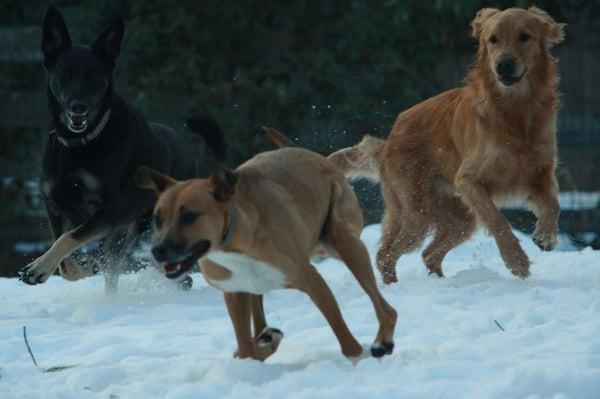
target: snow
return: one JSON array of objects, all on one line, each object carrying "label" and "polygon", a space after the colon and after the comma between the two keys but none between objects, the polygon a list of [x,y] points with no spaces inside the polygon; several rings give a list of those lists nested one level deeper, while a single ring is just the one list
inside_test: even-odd
[{"label": "snow", "polygon": [[[561,210],[578,211],[596,209],[600,207],[600,192],[596,191],[592,192],[572,191],[566,191],[558,193],[558,198]],[[503,207],[509,209],[523,209],[523,205],[522,201],[515,201],[504,205]]]},{"label": "snow", "polygon": [[[264,398],[596,398],[600,397],[600,250],[569,251],[568,245],[553,253],[541,253],[524,234],[518,236],[533,261],[531,278],[523,281],[512,276],[502,264],[493,240],[482,233],[449,254],[445,262],[446,279],[429,278],[417,252],[402,258],[398,264],[399,284],[381,287],[384,295],[399,312],[394,355],[378,360],[370,357],[355,364],[344,358],[330,328],[305,295],[293,290],[277,290],[265,296],[265,309],[270,326],[281,328],[286,333],[278,352],[264,363],[234,359],[235,341],[220,291],[208,286],[200,274],[195,274],[192,292],[180,292],[153,268],[122,277],[119,296],[106,298],[102,276],[71,283],[54,276],[45,285],[29,287],[13,279],[0,279],[0,398]],[[370,303],[349,272],[341,263],[327,258],[316,266],[333,289],[350,328],[362,343],[371,343],[376,332],[376,319]],[[362,236],[374,256],[380,232],[378,225],[367,226]],[[35,369],[23,341],[22,326],[27,326],[29,342],[41,368]],[[75,367],[47,374],[40,370],[65,364]]]}]

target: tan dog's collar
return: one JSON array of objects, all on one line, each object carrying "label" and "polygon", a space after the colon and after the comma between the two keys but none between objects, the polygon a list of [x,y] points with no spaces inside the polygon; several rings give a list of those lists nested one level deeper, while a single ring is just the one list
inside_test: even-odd
[{"label": "tan dog's collar", "polygon": [[237,211],[233,201],[229,201],[229,206],[228,219],[226,229],[223,235],[223,239],[221,244],[221,248],[222,247],[228,244],[232,237],[237,221]]}]

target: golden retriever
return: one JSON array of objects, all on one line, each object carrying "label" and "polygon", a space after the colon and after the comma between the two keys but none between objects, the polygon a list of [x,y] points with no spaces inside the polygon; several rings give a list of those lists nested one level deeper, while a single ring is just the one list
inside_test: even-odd
[{"label": "golden retriever", "polygon": [[506,266],[517,276],[524,278],[529,275],[529,261],[507,221],[496,206],[507,199],[523,198],[538,219],[533,237],[534,242],[544,250],[552,250],[556,246],[559,209],[555,171],[557,154],[555,124],[559,101],[557,91],[558,78],[550,48],[564,39],[564,25],[557,23],[543,10],[533,7],[526,10],[513,8],[502,11],[490,8],[480,10],[472,22],[472,34],[479,42],[476,58],[463,86],[430,98],[403,112],[398,116],[386,141],[367,136],[358,145],[338,151],[328,157],[350,177],[370,177],[381,182],[386,206],[381,244],[377,257],[377,266],[387,284],[397,281],[395,266],[400,256],[419,247],[429,232],[434,234],[432,241],[421,254],[430,273],[442,276],[442,260],[449,251],[469,238],[480,221],[494,237]]}]

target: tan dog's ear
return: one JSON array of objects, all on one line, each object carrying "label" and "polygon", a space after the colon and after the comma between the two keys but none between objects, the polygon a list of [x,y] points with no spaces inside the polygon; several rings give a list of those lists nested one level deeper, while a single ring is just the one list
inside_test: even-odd
[{"label": "tan dog's ear", "polygon": [[235,186],[238,179],[238,175],[234,172],[224,167],[220,166],[217,169],[210,178],[210,179],[214,186],[214,193],[215,198],[219,201],[226,201],[230,199],[233,195],[235,191]]},{"label": "tan dog's ear", "polygon": [[136,185],[141,188],[154,190],[155,192],[159,194],[163,192],[168,188],[177,183],[177,181],[169,176],[156,171],[148,167],[144,166],[140,166],[136,171],[134,177]]},{"label": "tan dog's ear", "polygon": [[549,46],[550,47],[563,41],[565,36],[565,31],[564,31],[566,24],[561,23],[557,23],[548,13],[541,9],[537,7],[530,7],[528,10],[529,12],[542,20],[544,24],[545,33]]},{"label": "tan dog's ear", "polygon": [[478,40],[483,30],[484,25],[490,17],[501,11],[494,8],[485,8],[480,10],[479,10],[475,17],[471,23],[472,29],[472,36]]}]

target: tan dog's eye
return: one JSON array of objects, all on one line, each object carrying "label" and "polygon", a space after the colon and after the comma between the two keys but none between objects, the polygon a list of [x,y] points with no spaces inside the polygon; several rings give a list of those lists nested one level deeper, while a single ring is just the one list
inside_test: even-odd
[{"label": "tan dog's eye", "polygon": [[189,211],[181,214],[179,219],[181,224],[184,225],[189,225],[195,222],[199,215],[198,213]]},{"label": "tan dog's eye", "polygon": [[521,42],[525,42],[529,40],[530,39],[530,35],[526,33],[521,33],[518,38],[519,41]]},{"label": "tan dog's eye", "polygon": [[492,36],[491,36],[489,40],[490,42],[490,43],[494,44],[497,43],[498,40],[496,36],[494,35]]},{"label": "tan dog's eye", "polygon": [[159,214],[155,214],[153,217],[153,222],[156,228],[160,228],[161,227],[163,222],[162,219]]}]

